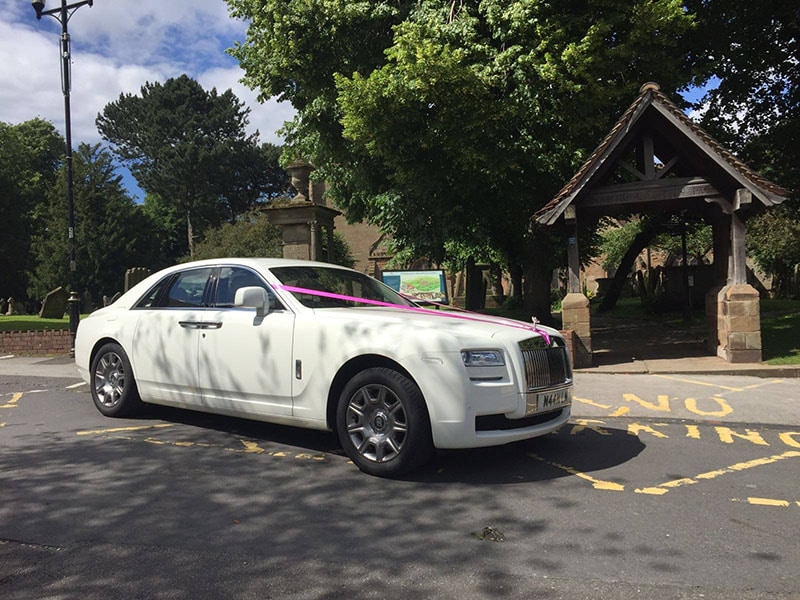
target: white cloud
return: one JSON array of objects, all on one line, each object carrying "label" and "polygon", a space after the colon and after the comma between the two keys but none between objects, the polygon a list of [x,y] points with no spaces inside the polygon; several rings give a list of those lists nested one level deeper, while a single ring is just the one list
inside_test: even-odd
[{"label": "white cloud", "polygon": [[[251,108],[251,131],[259,129],[261,141],[279,142],[275,131],[295,114],[290,105],[272,100],[262,105],[256,101],[257,94],[239,83],[243,73],[225,50],[245,38],[246,24],[230,18],[224,0],[167,1],[163,0],[95,0],[94,5],[79,8],[69,22],[73,61],[72,70],[71,108],[73,143],[101,141],[95,126],[95,116],[122,93],[138,94],[146,81],[162,81],[185,73],[194,78],[205,88],[230,89]],[[45,16],[38,22],[28,0],[0,0],[0,75],[0,122],[15,124],[38,116],[51,121],[60,132],[64,132],[64,99],[60,88],[59,23]],[[59,6],[58,0],[49,0],[47,9]]]}]

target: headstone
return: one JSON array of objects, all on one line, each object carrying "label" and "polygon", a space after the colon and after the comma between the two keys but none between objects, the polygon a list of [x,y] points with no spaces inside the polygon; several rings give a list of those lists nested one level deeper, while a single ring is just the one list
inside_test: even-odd
[{"label": "headstone", "polygon": [[42,307],[39,313],[39,318],[47,318],[58,319],[63,318],[67,308],[68,292],[62,287],[58,287],[47,294],[42,304]]},{"label": "headstone", "polygon": [[5,315],[8,305],[7,300],[3,298],[0,298],[0,315]]},{"label": "headstone", "polygon": [[15,306],[15,300],[13,297],[9,297],[7,301],[8,305],[8,307],[5,313],[8,316],[18,314],[18,311]]},{"label": "headstone", "polygon": [[125,274],[124,289],[127,293],[129,289],[143,280],[151,274],[151,270],[144,267],[135,267],[127,270]]}]

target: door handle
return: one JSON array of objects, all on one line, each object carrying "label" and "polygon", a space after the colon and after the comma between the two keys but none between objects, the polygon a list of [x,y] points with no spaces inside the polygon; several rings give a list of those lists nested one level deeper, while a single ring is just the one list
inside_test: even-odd
[{"label": "door handle", "polygon": [[221,322],[194,321],[179,321],[179,325],[184,328],[191,329],[219,329],[223,326]]}]

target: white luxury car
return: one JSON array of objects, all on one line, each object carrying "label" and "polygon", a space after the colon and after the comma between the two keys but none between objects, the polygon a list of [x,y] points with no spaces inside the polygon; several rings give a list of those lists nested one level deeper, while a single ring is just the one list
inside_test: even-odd
[{"label": "white luxury car", "polygon": [[424,463],[436,448],[468,448],[504,444],[549,433],[568,421],[572,398],[572,374],[566,344],[557,331],[532,324],[473,313],[421,308],[379,281],[353,270],[325,263],[280,259],[216,259],[178,265],[153,274],[120,297],[114,304],[94,312],[80,323],[75,344],[75,359],[82,377],[89,383],[95,406],[106,416],[129,415],[146,402],[323,430],[335,430],[346,453],[361,470],[377,476],[396,476]]}]

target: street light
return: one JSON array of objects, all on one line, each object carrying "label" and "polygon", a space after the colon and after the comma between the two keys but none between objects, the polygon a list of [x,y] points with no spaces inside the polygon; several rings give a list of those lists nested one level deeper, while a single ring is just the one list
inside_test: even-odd
[{"label": "street light", "polygon": [[33,0],[32,5],[36,13],[37,20],[41,20],[42,15],[52,16],[62,25],[61,44],[61,78],[65,109],[66,155],[68,230],[69,276],[70,294],[68,300],[69,326],[71,340],[70,345],[70,357],[74,357],[75,339],[79,321],[80,298],[77,292],[76,271],[75,232],[73,190],[72,149],[71,132],[70,85],[71,66],[70,39],[68,31],[68,22],[74,12],[83,5],[93,6],[93,0],[84,0],[70,4],[65,0],[61,0],[61,6],[55,9],[45,10],[45,0]]}]

